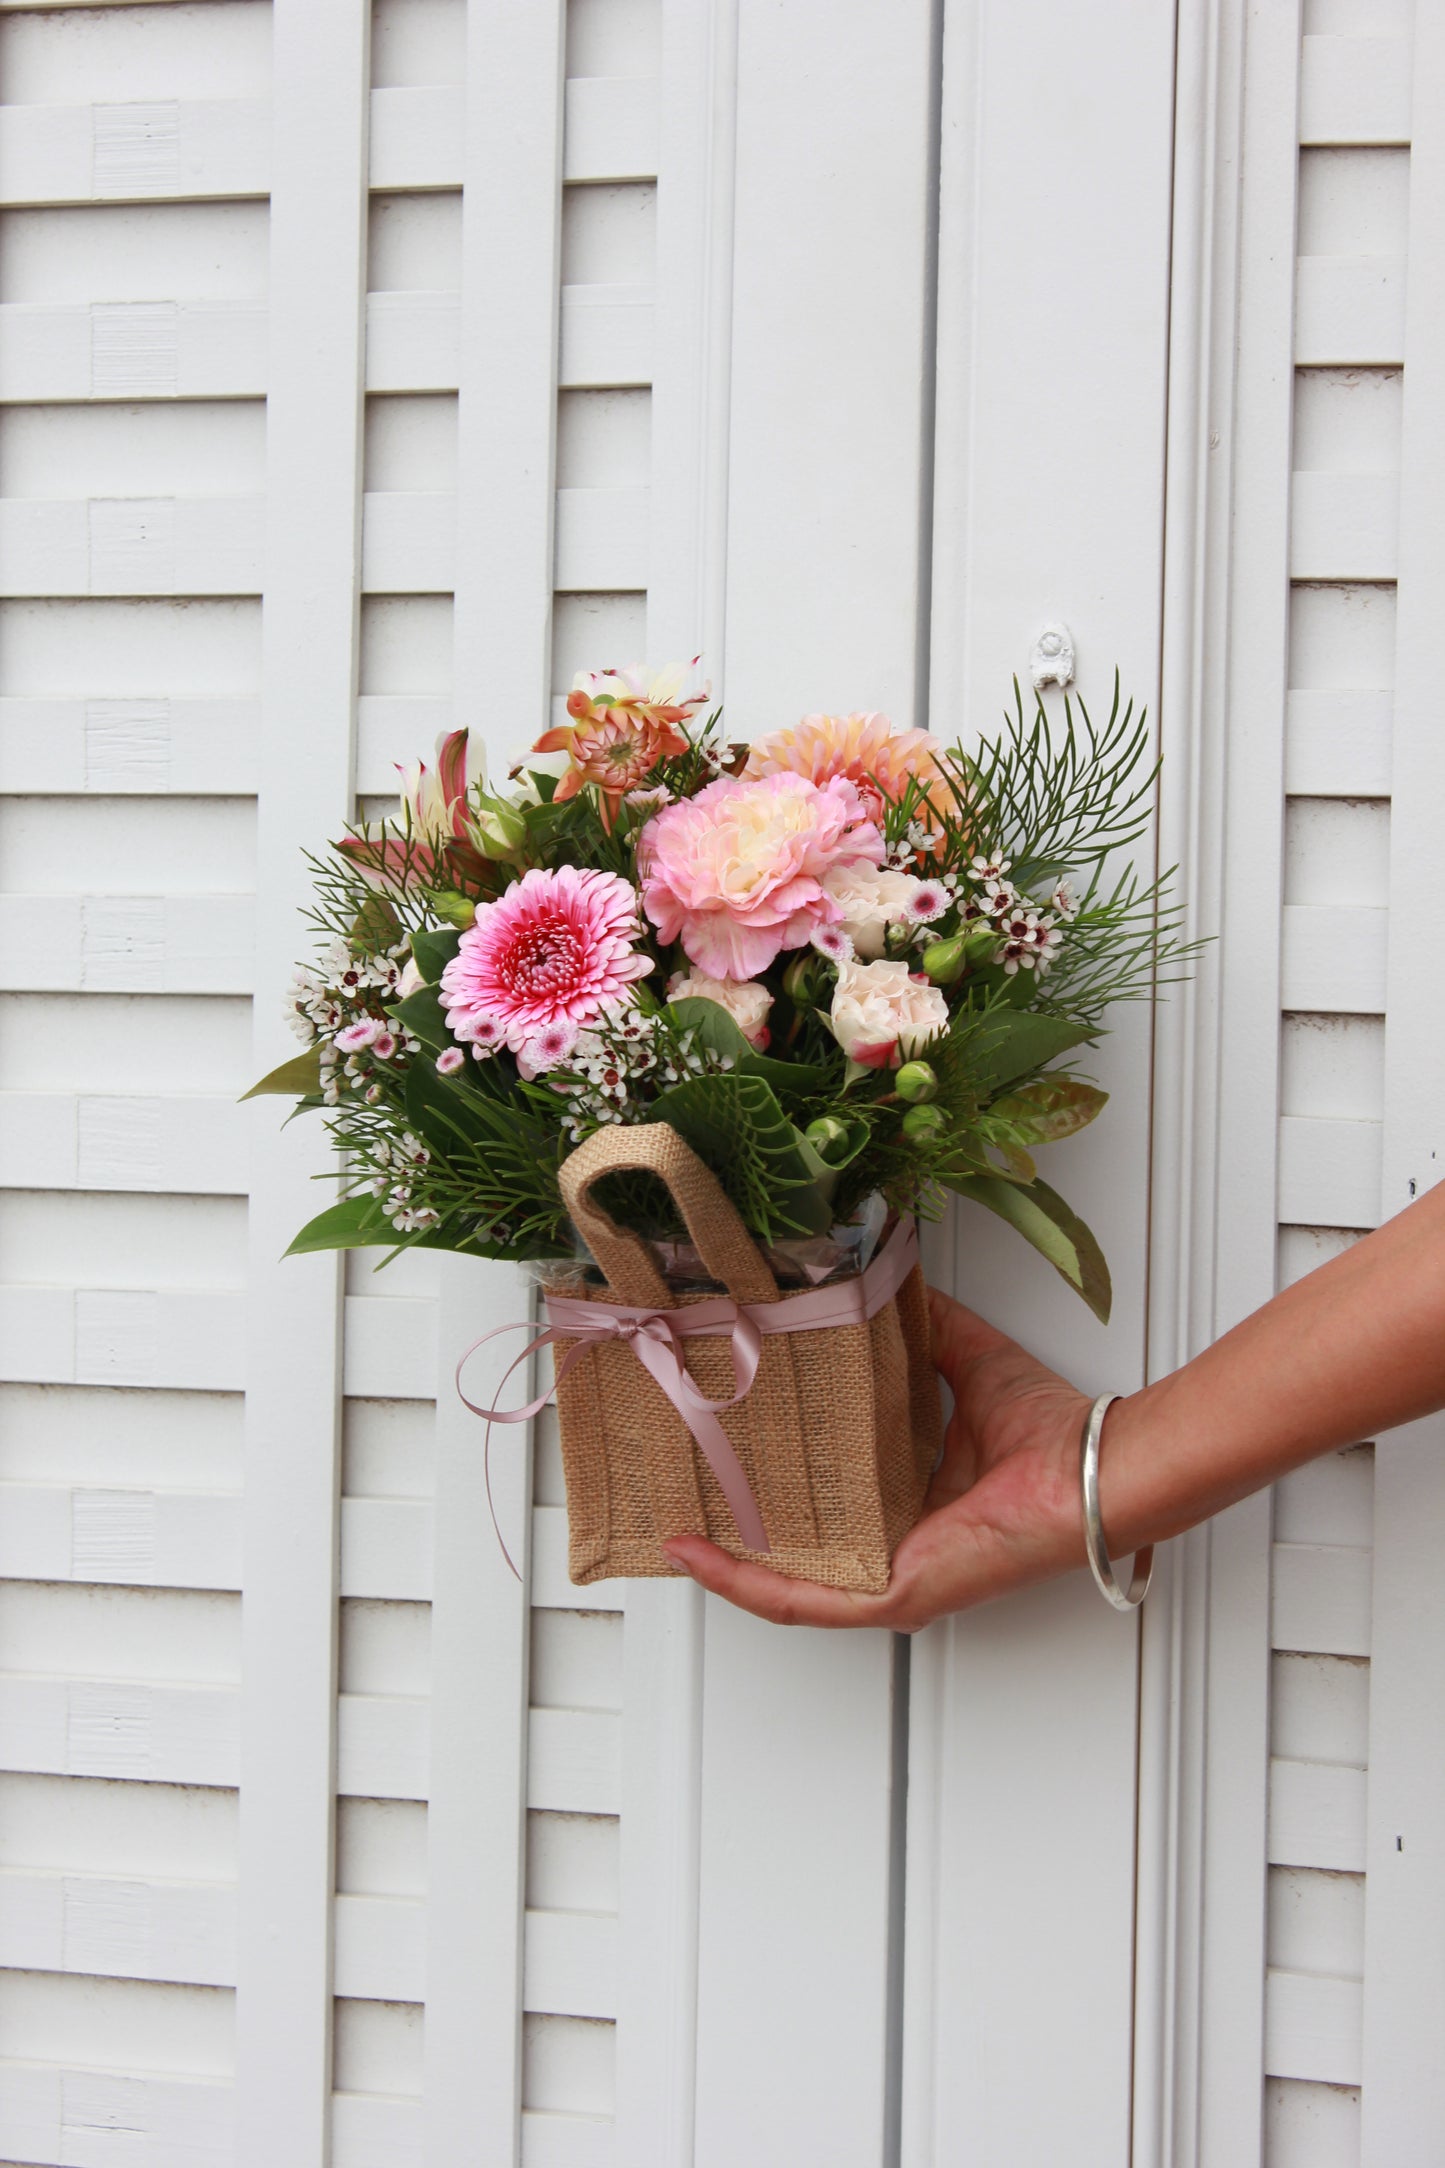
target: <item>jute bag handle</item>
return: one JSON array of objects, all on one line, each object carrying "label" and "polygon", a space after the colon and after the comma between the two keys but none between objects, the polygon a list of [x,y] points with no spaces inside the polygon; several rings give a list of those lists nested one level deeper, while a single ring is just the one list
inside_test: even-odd
[{"label": "jute bag handle", "polygon": [[597,1131],[561,1163],[558,1185],[570,1215],[618,1301],[629,1306],[669,1309],[677,1305],[642,1237],[620,1227],[591,1199],[593,1184],[614,1171],[646,1171],[656,1174],[669,1189],[706,1269],[739,1303],[768,1303],[781,1299],[777,1283],[740,1217],[713,1174],[670,1125],[661,1122],[631,1126],[614,1125]]}]

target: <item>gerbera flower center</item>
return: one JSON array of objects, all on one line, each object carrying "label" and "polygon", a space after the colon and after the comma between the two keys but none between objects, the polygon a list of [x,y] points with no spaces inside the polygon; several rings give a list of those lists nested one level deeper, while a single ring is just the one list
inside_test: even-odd
[{"label": "gerbera flower center", "polygon": [[535,997],[559,991],[574,984],[584,967],[585,948],[574,926],[560,914],[536,919],[518,929],[502,955],[497,958],[497,975],[511,991],[524,997]]}]

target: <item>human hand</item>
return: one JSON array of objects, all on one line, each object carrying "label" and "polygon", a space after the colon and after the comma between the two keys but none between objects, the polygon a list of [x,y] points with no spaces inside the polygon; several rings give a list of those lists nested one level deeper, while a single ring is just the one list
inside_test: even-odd
[{"label": "human hand", "polygon": [[889,1586],[881,1595],[861,1594],[783,1577],[756,1563],[739,1561],[703,1537],[683,1534],[664,1543],[665,1554],[710,1591],[771,1622],[819,1626],[871,1626],[912,1633],[938,1618],[1081,1565],[1085,1561],[1078,1483],[1079,1441],[1089,1399],[954,1299],[930,1289],[934,1360],[956,1400],[941,1460],[924,1503],[923,1516],[895,1553]]}]

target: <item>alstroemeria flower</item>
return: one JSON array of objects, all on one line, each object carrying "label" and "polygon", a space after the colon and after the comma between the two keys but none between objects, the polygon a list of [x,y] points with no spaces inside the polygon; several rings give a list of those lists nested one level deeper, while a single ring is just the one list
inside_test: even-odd
[{"label": "alstroemeria flower", "polygon": [[682,754],[689,744],[683,726],[710,698],[710,684],[698,677],[699,656],[686,667],[674,666],[653,673],[643,664],[593,673],[579,673],[567,701],[568,723],[548,731],[534,744],[534,753],[566,752],[571,763],[555,791],[558,801],[571,797],[588,783],[598,787],[603,823],[610,830],[622,799],[639,785],[660,760]]},{"label": "alstroemeria flower", "polygon": [[346,836],[335,846],[378,885],[414,887],[451,884],[446,862],[479,859],[468,809],[468,791],[484,776],[484,752],[480,745],[473,748],[467,728],[440,735],[435,766],[419,761],[406,766],[397,763],[402,809],[400,834]]}]

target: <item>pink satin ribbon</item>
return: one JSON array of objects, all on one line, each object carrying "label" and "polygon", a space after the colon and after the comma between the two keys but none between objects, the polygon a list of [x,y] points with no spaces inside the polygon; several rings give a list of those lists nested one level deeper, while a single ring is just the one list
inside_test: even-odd
[{"label": "pink satin ribbon", "polygon": [[[529,1329],[529,1321],[514,1321],[483,1334],[462,1356],[455,1371],[458,1395],[485,1423],[484,1464],[488,1504],[503,1555],[515,1576],[521,1577],[500,1532],[490,1482],[491,1424],[529,1421],[553,1398],[557,1385],[587,1348],[619,1339],[627,1343],[679,1413],[719,1483],[745,1546],[766,1553],[770,1548],[757,1500],[717,1414],[743,1401],[757,1376],[762,1335],[867,1323],[894,1297],[919,1258],[915,1221],[901,1219],[882,1250],[861,1276],[792,1295],[770,1304],[739,1304],[727,1295],[665,1311],[548,1295],[545,1299],[548,1324],[509,1365],[488,1408],[469,1400],[461,1384],[466,1362],[491,1339],[509,1331]],[[730,1337],[736,1390],[730,1397],[713,1402],[702,1393],[685,1366],[685,1340]],[[549,1389],[522,1407],[503,1412],[495,1404],[512,1373],[543,1347],[574,1339]]]}]

